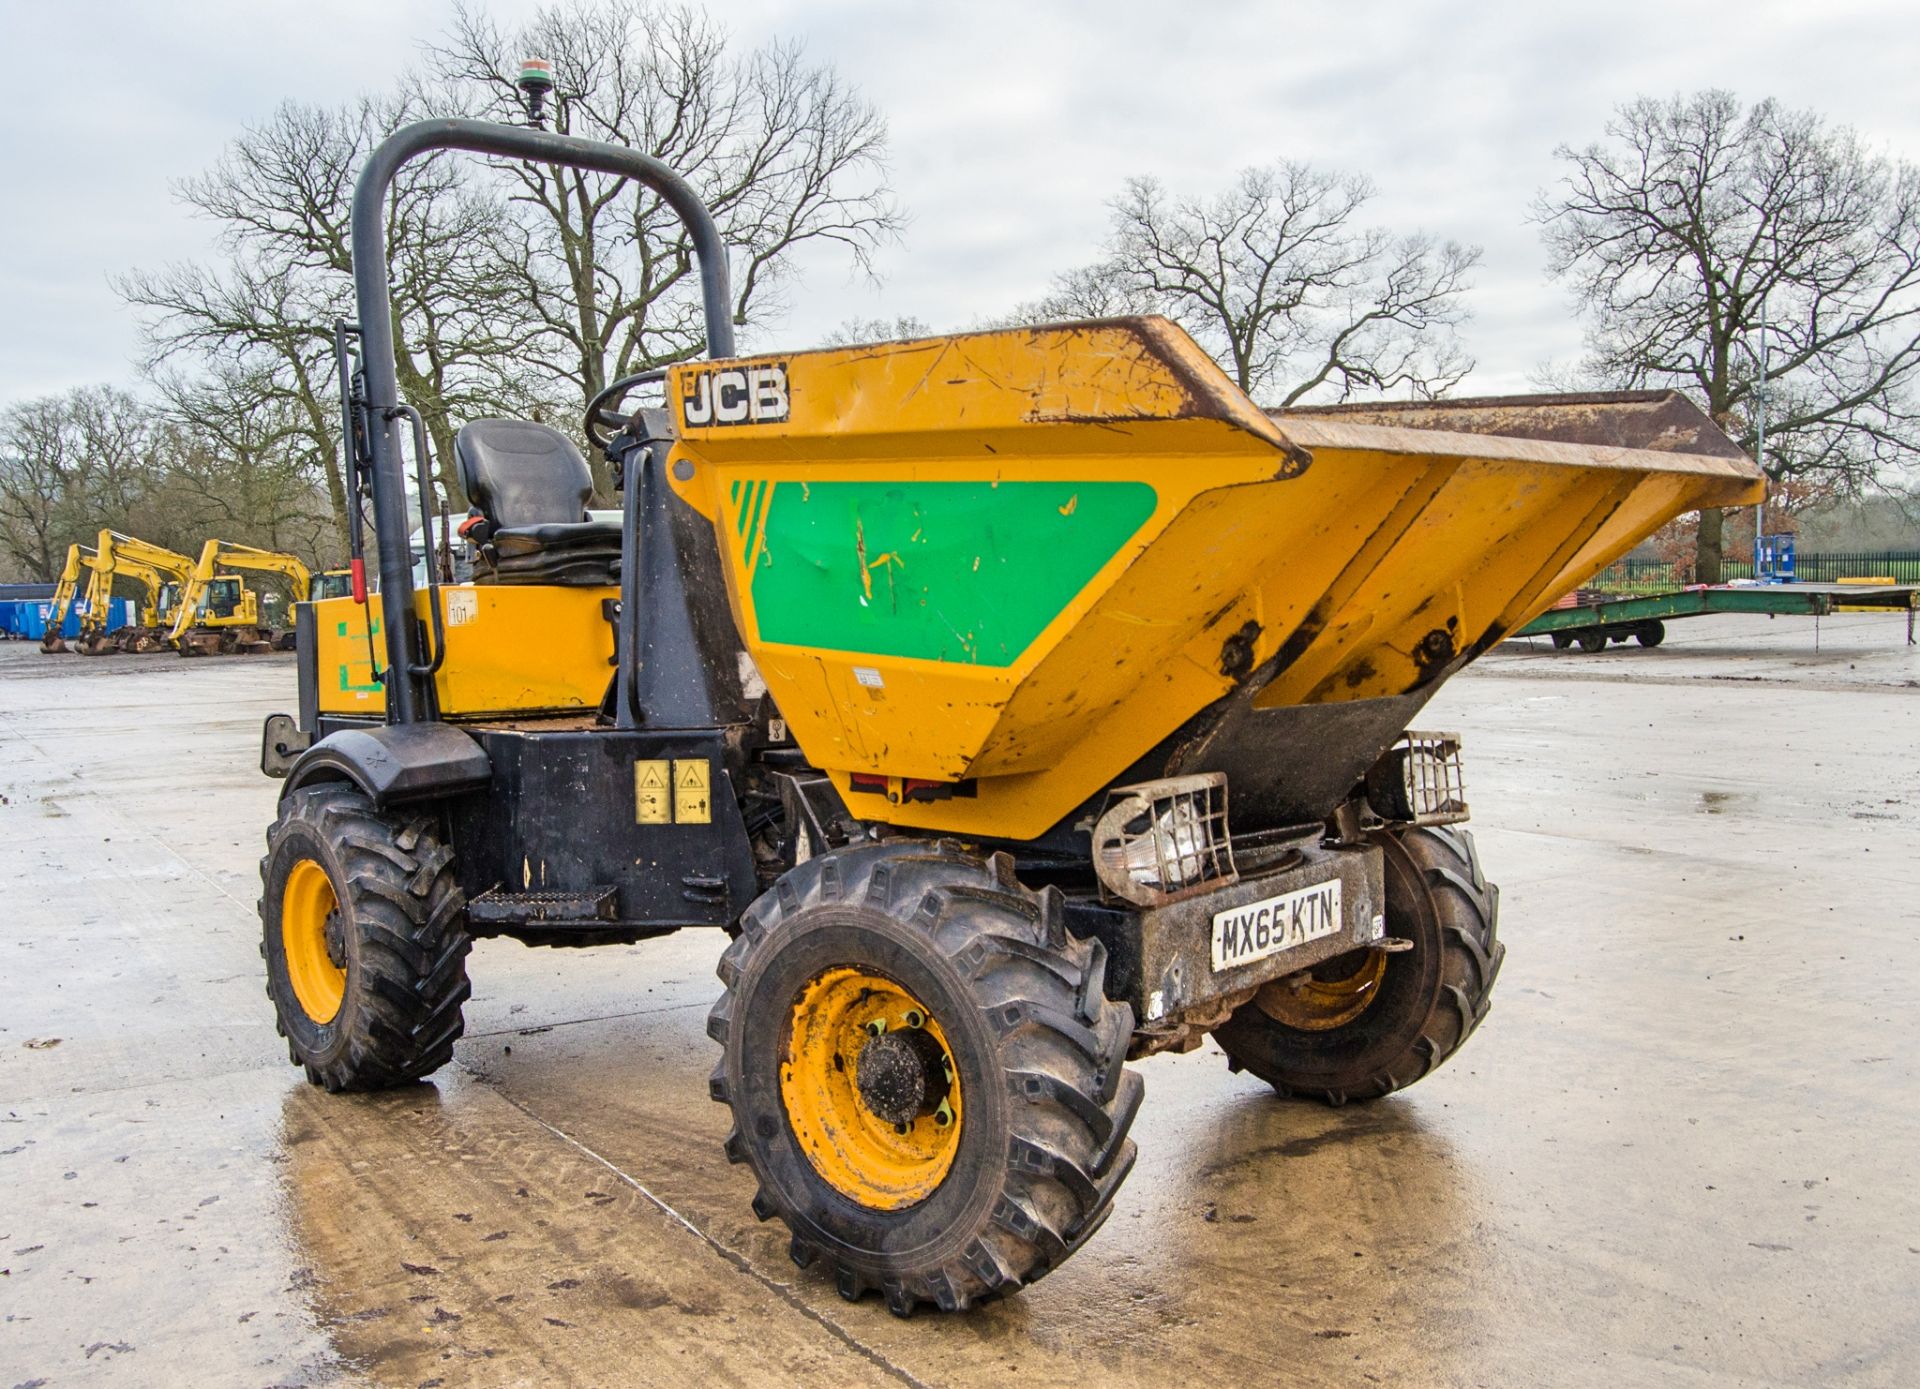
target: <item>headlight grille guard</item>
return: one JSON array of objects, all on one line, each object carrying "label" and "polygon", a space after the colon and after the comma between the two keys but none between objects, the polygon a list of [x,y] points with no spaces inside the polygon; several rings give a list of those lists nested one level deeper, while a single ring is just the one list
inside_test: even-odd
[{"label": "headlight grille guard", "polygon": [[1202,773],[1113,788],[1092,831],[1093,860],[1104,900],[1158,908],[1240,880],[1234,862],[1227,817],[1227,779],[1223,773]]},{"label": "headlight grille guard", "polygon": [[1461,753],[1462,739],[1458,733],[1408,731],[1369,771],[1364,782],[1368,805],[1383,821],[1429,826],[1460,822],[1470,818],[1465,796]]}]

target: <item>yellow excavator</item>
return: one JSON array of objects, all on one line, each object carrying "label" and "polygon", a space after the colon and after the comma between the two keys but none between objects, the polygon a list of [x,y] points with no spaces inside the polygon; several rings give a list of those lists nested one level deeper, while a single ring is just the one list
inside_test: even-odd
[{"label": "yellow excavator", "polygon": [[[74,648],[82,655],[95,656],[116,653],[144,654],[166,649],[172,608],[192,573],[192,560],[168,549],[110,529],[100,530],[91,564],[93,575],[88,587],[87,610]],[[113,583],[116,577],[128,578],[142,586],[139,623],[108,631]]]},{"label": "yellow excavator", "polygon": [[96,607],[90,596],[88,619],[97,622],[96,630],[106,628],[115,578],[127,579],[139,586],[136,623],[108,631],[80,647],[82,654],[147,654],[166,649],[165,629],[179,596],[178,581],[154,566],[116,554],[110,571],[102,571],[97,620],[93,616]]},{"label": "yellow excavator", "polygon": [[86,572],[91,580],[92,572],[91,562],[96,552],[93,547],[75,543],[70,545],[65,563],[57,583],[45,631],[40,645],[44,654],[64,653],[71,650],[60,633],[79,590],[81,573]]},{"label": "yellow excavator", "polygon": [[289,589],[290,613],[301,602],[349,594],[350,578],[346,571],[328,571],[316,576],[297,556],[209,538],[204,544],[167,637],[182,656],[248,653],[294,649],[294,630],[276,631],[262,621],[259,596],[245,585],[241,572],[279,576]]}]

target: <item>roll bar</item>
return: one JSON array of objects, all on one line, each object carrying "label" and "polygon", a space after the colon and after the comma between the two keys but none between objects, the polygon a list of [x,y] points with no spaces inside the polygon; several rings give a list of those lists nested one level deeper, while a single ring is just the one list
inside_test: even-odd
[{"label": "roll bar", "polygon": [[697,258],[710,358],[729,357],[735,352],[726,251],[709,210],[690,186],[666,165],[638,151],[608,143],[482,121],[437,118],[413,123],[388,136],[370,155],[357,180],[351,210],[351,246],[366,395],[367,427],[387,650],[386,715],[389,724],[410,724],[425,718],[430,703],[421,697],[412,609],[411,558],[400,431],[406,417],[398,393],[389,290],[385,205],[390,182],[407,162],[424,154],[450,149],[585,169],[632,179],[657,192],[691,232]]}]

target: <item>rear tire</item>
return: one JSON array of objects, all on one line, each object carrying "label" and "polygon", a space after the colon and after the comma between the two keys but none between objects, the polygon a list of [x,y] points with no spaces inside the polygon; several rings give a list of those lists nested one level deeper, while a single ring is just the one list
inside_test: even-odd
[{"label": "rear tire", "polygon": [[[951,1312],[1018,1288],[1056,1267],[1100,1227],[1136,1155],[1127,1133],[1144,1093],[1140,1078],[1123,1065],[1133,1026],[1131,1007],[1106,1000],[1104,946],[1067,935],[1058,891],[1030,892],[1017,882],[1004,855],[985,862],[945,845],[894,841],[817,856],[785,875],[750,909],[718,969],[727,990],[709,1015],[708,1031],[724,1048],[710,1091],[733,1112],[726,1156],[750,1166],[759,1182],[753,1211],[786,1222],[796,1265],[821,1265],[848,1301],[875,1289],[903,1317],[924,1301]],[[888,995],[925,1010],[908,1041],[934,1034],[951,1082],[952,1130],[941,1130],[938,1112],[892,1123],[868,1088],[868,1050],[861,1027],[877,1041],[889,1033],[853,1011],[844,1035],[822,1030],[817,1001],[850,973],[873,986],[851,995],[861,1009]],[[845,1036],[849,1045],[820,1046],[821,1036]]]},{"label": "rear tire", "polygon": [[1570,634],[1563,632],[1552,632],[1550,638],[1553,648],[1557,650],[1568,650],[1574,645],[1574,639]]},{"label": "rear tire", "polygon": [[384,815],[362,792],[342,782],[299,788],[285,796],[261,865],[262,951],[280,1032],[288,1041],[290,1062],[304,1067],[310,1081],[331,1091],[383,1089],[420,1079],[446,1063],[463,1028],[463,1006],[471,991],[464,965],[471,943],[464,927],[464,900],[453,875],[451,851],[440,842],[431,814]]},{"label": "rear tire", "polygon": [[1641,647],[1650,648],[1659,646],[1665,638],[1664,623],[1656,619],[1639,624],[1635,631],[1636,638]]},{"label": "rear tire", "polygon": [[1595,654],[1604,650],[1609,643],[1609,637],[1603,632],[1583,632],[1578,634],[1576,639],[1581,651],[1586,654]]},{"label": "rear tire", "polygon": [[[1354,1014],[1327,1013],[1318,1025],[1290,1026],[1262,1007],[1264,994],[1240,1008],[1214,1035],[1235,1069],[1248,1069],[1283,1095],[1313,1098],[1335,1105],[1387,1095],[1425,1077],[1453,1055],[1486,1016],[1505,950],[1496,938],[1498,889],[1484,879],[1470,833],[1451,828],[1412,828],[1380,835],[1386,870],[1387,934],[1413,941],[1413,949],[1380,957],[1377,952],[1354,952],[1313,972],[1330,980],[1372,978],[1371,995]],[[1372,957],[1375,966],[1370,976],[1356,957]],[[1282,980],[1267,989],[1288,988]]]}]

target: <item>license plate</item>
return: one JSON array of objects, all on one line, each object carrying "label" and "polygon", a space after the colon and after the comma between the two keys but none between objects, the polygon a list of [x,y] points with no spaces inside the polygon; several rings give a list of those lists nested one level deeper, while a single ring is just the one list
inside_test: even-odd
[{"label": "license plate", "polygon": [[1244,965],[1340,931],[1344,923],[1340,878],[1216,913],[1212,920],[1212,966],[1215,972]]}]

